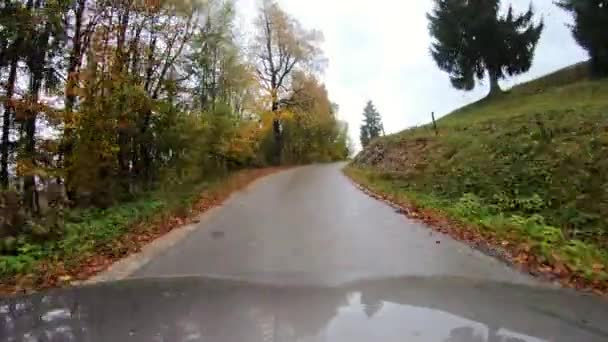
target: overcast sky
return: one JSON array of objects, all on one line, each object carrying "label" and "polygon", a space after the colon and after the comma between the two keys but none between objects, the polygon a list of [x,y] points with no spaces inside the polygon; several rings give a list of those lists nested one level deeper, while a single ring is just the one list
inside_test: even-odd
[{"label": "overcast sky", "polygon": [[[440,116],[482,97],[489,91],[487,83],[470,92],[459,91],[451,87],[448,75],[437,68],[429,52],[431,38],[428,32],[426,15],[432,8],[433,0],[278,0],[281,7],[307,27],[321,30],[325,37],[323,48],[329,63],[322,78],[326,83],[331,100],[340,106],[339,117],[349,123],[352,139],[357,143],[363,108],[368,99],[372,99],[382,116],[387,134],[397,132],[411,126],[427,123],[433,110]],[[532,69],[526,74],[502,82],[503,88],[534,78],[571,64],[587,59],[587,55],[574,41],[569,30],[565,25],[571,21],[570,16],[555,6],[551,0],[532,0],[538,16],[544,18],[545,28],[538,47]],[[259,5],[259,0],[236,0],[243,26],[248,26]],[[510,3],[517,9],[526,10],[530,0],[503,0],[503,5]]]}]

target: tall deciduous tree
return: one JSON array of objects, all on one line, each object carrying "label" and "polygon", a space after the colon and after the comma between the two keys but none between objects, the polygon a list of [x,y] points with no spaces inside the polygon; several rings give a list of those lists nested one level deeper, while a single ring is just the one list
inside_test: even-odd
[{"label": "tall deciduous tree", "polygon": [[64,100],[65,104],[64,112],[63,133],[60,149],[60,157],[65,171],[65,177],[66,191],[68,198],[73,199],[74,195],[74,190],[72,186],[72,180],[71,163],[75,137],[74,136],[74,131],[76,127],[74,111],[77,99],[77,91],[80,80],[79,78],[84,56],[86,55],[90,44],[91,37],[94,32],[97,22],[100,18],[101,13],[96,10],[94,0],[73,0],[70,5],[70,9],[67,13],[65,20],[66,29],[70,46],[67,50],[67,62]]},{"label": "tall deciduous tree", "polygon": [[247,92],[254,88],[255,78],[251,69],[245,62],[240,54],[240,49],[235,40],[233,23],[235,15],[234,5],[230,2],[210,1],[206,9],[205,23],[195,31],[191,46],[192,50],[189,56],[188,70],[193,86],[192,92],[196,94],[194,101],[194,107],[204,111],[214,111],[217,104],[227,104],[236,112],[242,112],[243,104],[251,93]]},{"label": "tall deciduous tree", "polygon": [[28,37],[23,42],[23,59],[28,71],[28,90],[25,98],[16,114],[21,124],[22,132],[23,149],[20,161],[21,166],[20,170],[23,177],[24,197],[24,202],[27,208],[32,214],[37,215],[39,211],[36,178],[41,172],[38,166],[38,154],[36,148],[36,141],[38,118],[41,113],[49,114],[53,110],[46,107],[39,101],[42,89],[50,90],[57,87],[60,81],[57,75],[59,66],[56,60],[59,56],[65,41],[65,27],[62,21],[69,4],[67,0],[48,1],[48,2],[27,0],[26,8],[27,14],[23,23],[26,27],[21,33]]},{"label": "tall deciduous tree", "polygon": [[[199,181],[208,173],[234,168],[269,164],[272,149],[280,145],[285,160],[296,163],[342,159],[347,155],[345,128],[338,120],[325,87],[315,76],[321,55],[318,32],[305,30],[273,2],[265,2],[259,18],[254,62],[246,57],[247,47],[239,42],[232,0],[209,0],[194,2],[122,0],[5,0],[0,6],[0,107],[2,130],[0,149],[0,198],[8,188],[21,212],[30,215],[29,222],[44,225],[51,223],[48,217],[60,215],[63,206],[71,204],[83,206],[94,205],[103,207],[167,184]],[[6,220],[0,216],[0,246],[3,234],[26,235],[33,230],[23,226],[6,228]],[[285,135],[286,145],[273,144],[274,138]],[[51,201],[46,197],[50,192],[61,193]],[[46,203],[62,203],[54,210]],[[70,201],[62,199],[66,191]]]},{"label": "tall deciduous tree", "polygon": [[608,1],[604,0],[560,0],[555,3],[574,14],[575,23],[572,27],[572,31],[575,38],[580,45],[587,50],[591,59],[591,70],[593,75],[599,77],[608,76]]},{"label": "tall deciduous tree", "polygon": [[281,106],[284,111],[283,120],[285,142],[283,147],[285,160],[292,163],[304,163],[314,161],[328,161],[346,158],[348,154],[346,136],[346,128],[336,117],[338,107],[330,102],[326,87],[313,75],[297,72],[293,77],[291,94],[281,101]]},{"label": "tall deciduous tree", "polygon": [[506,77],[524,73],[531,67],[535,49],[543,28],[542,20],[538,23],[534,23],[534,13],[531,5],[527,12],[516,14],[510,5],[505,14],[499,14],[500,0],[435,0],[435,8],[428,15],[430,33],[435,39],[431,47],[431,53],[439,68],[449,73],[453,86],[458,89],[471,90],[475,87],[476,79],[482,80],[487,76],[490,80],[490,96],[501,92],[498,81]]},{"label": "tall deciduous tree", "polygon": [[[294,71],[300,69],[313,69],[317,67],[322,54],[319,45],[322,40],[322,34],[318,31],[304,29],[299,22],[283,11],[274,0],[264,0],[258,17],[256,21],[256,35],[254,40],[253,49],[254,56],[257,62],[257,73],[270,99],[272,113],[277,114],[282,97],[290,91],[289,85]],[[276,162],[280,162],[281,142],[281,124],[279,116],[275,115],[273,122],[273,129],[277,151]]]},{"label": "tall deciduous tree", "polygon": [[380,114],[375,107],[371,100],[367,102],[367,103],[364,109],[363,116],[363,124],[361,125],[360,136],[361,146],[366,147],[373,139],[385,134],[384,133],[384,128]]},{"label": "tall deciduous tree", "polygon": [[15,92],[17,76],[18,63],[22,56],[24,44],[24,32],[18,31],[19,25],[28,17],[29,7],[34,5],[30,3],[27,8],[23,3],[17,1],[6,1],[0,13],[0,25],[3,29],[0,33],[0,69],[8,68],[8,75],[4,89],[4,95],[1,144],[0,147],[0,182],[2,189],[7,189],[9,185],[9,159],[14,149],[14,143],[10,140],[11,132],[11,128],[14,122],[14,109],[13,96]]}]

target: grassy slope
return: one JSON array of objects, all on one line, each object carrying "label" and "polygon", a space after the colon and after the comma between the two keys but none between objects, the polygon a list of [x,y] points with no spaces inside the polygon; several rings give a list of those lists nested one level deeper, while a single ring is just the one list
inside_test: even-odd
[{"label": "grassy slope", "polygon": [[579,64],[514,88],[499,98],[487,99],[462,108],[438,120],[439,136],[435,135],[430,125],[410,129],[377,140],[356,158],[351,175],[378,191],[405,196],[423,206],[438,208],[451,216],[490,230],[515,232],[523,239],[529,239],[548,263],[566,259],[568,267],[590,279],[605,279],[608,255],[608,80],[593,81],[586,79],[585,64]]}]

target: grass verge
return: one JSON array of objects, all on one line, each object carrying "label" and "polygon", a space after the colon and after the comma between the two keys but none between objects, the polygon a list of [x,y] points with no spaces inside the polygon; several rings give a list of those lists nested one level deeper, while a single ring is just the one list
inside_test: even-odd
[{"label": "grass verge", "polygon": [[349,166],[345,170],[346,175],[365,189],[373,196],[397,205],[412,218],[420,219],[435,229],[490,253],[527,272],[560,282],[564,286],[593,292],[599,295],[608,295],[608,252],[598,246],[579,240],[565,237],[561,229],[548,225],[541,215],[520,215],[502,212],[496,206],[486,203],[480,198],[467,192],[457,201],[411,190],[408,182],[394,174],[381,172],[376,169]]},{"label": "grass verge", "polygon": [[210,180],[189,184],[184,184],[152,193],[145,197],[133,202],[125,203],[106,209],[71,210],[65,213],[65,225],[62,234],[55,239],[44,241],[28,240],[24,237],[15,242],[18,246],[16,255],[0,255],[0,293],[5,294],[26,292],[67,285],[74,281],[84,280],[106,269],[114,262],[140,250],[146,244],[176,228],[195,220],[200,213],[220,204],[233,192],[243,188],[260,177],[279,171],[280,167],[240,171]]}]

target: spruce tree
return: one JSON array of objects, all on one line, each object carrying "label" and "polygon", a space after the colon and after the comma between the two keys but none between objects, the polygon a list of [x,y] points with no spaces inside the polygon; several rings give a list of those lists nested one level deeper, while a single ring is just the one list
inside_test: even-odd
[{"label": "spruce tree", "polygon": [[594,76],[599,77],[603,77],[608,76],[608,0],[559,0],[557,5],[573,13],[575,22],[572,26],[572,31],[575,38],[582,47],[587,50],[591,60],[591,71]]},{"label": "spruce tree", "polygon": [[429,31],[435,40],[431,47],[431,53],[439,68],[449,73],[452,84],[456,89],[472,90],[475,86],[476,80],[483,80],[487,75],[490,80],[490,96],[501,92],[498,81],[506,77],[524,73],[531,67],[535,49],[543,29],[543,22],[534,23],[534,13],[531,5],[526,13],[516,14],[510,5],[504,14],[499,14],[500,0],[435,0],[435,8],[427,16],[429,20]]},{"label": "spruce tree", "polygon": [[364,109],[363,117],[364,115],[363,123],[361,127],[360,137],[361,145],[365,147],[374,139],[384,134],[384,128],[382,122],[381,116],[375,107],[372,101],[368,101]]}]

